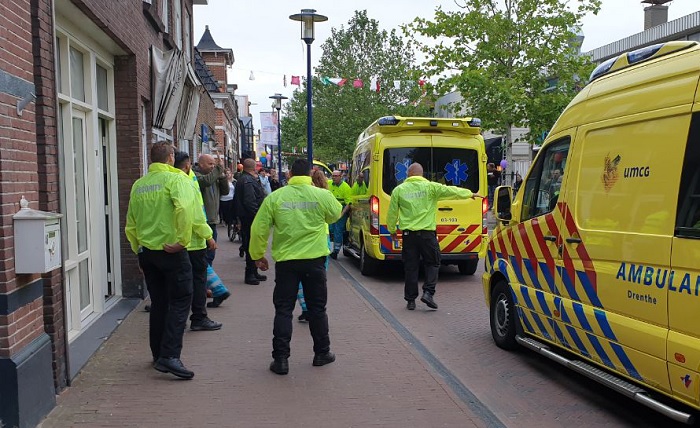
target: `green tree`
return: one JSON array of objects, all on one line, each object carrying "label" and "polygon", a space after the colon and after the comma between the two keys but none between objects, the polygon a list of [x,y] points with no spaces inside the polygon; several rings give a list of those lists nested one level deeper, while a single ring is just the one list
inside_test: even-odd
[{"label": "green tree", "polygon": [[550,129],[559,114],[583,84],[592,68],[589,58],[579,53],[581,39],[576,33],[583,16],[589,13],[597,14],[601,0],[465,0],[461,3],[456,0],[457,11],[447,11],[437,6],[433,21],[419,17],[403,28],[419,46],[426,58],[425,67],[429,77],[437,77],[436,89],[437,93],[460,92],[464,102],[453,107],[455,111],[465,108],[473,115],[481,118],[484,128],[506,133],[514,126],[530,126],[530,143]]},{"label": "green tree", "polygon": [[[323,51],[312,82],[313,99],[313,142],[314,158],[333,163],[339,160],[349,160],[359,135],[366,127],[379,117],[393,114],[407,116],[429,116],[431,109],[423,101],[423,90],[418,84],[421,74],[417,67],[412,45],[400,37],[395,30],[380,30],[378,21],[369,18],[366,11],[356,11],[346,27],[332,28],[330,37],[321,45]],[[287,153],[295,149],[298,155],[306,145],[306,87],[305,82],[285,106],[282,121],[283,151]],[[323,81],[322,78],[347,78],[347,82],[342,86]],[[369,89],[370,82],[374,77],[381,83],[379,92]],[[362,80],[364,87],[353,88],[354,79]],[[395,89],[394,81],[401,81],[399,87]]]}]

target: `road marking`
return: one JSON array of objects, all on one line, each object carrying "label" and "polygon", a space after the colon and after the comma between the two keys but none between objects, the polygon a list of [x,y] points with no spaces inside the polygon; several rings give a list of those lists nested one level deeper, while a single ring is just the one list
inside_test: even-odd
[{"label": "road marking", "polygon": [[486,406],[446,367],[425,346],[376,298],[358,281],[354,277],[342,264],[336,261],[335,264],[341,272],[341,274],[365,300],[367,300],[371,305],[399,334],[407,343],[417,351],[420,355],[442,378],[445,382],[468,408],[485,423],[488,428],[507,428],[487,406]]}]

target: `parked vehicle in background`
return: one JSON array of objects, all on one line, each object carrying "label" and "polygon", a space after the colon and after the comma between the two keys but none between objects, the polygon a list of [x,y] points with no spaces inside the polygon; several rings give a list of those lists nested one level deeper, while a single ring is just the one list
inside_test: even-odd
[{"label": "parked vehicle in background", "polygon": [[[408,166],[415,161],[421,164],[427,179],[449,185],[459,186],[482,194],[486,193],[486,157],[479,119],[411,118],[388,116],[379,119],[373,123],[360,135],[353,155],[348,182],[355,191],[352,200],[352,209],[348,223],[349,237],[343,251],[346,256],[353,256],[360,260],[360,273],[367,275],[375,273],[385,260],[401,260],[401,232],[394,241],[387,230],[386,217],[392,190],[407,178]],[[436,212],[437,232],[443,264],[456,264],[462,274],[473,274],[476,270],[479,258],[485,255],[487,239],[486,221],[487,201],[469,199],[456,201],[440,201]]]}]

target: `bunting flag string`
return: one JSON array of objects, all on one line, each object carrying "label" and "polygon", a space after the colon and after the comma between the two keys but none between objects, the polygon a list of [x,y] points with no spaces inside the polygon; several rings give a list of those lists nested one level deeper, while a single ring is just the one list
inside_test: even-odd
[{"label": "bunting flag string", "polygon": [[[381,81],[376,77],[372,77],[367,85],[362,79],[357,78],[353,79],[346,78],[321,76],[319,79],[322,84],[327,85],[334,85],[342,87],[351,84],[353,88],[362,88],[366,87],[370,90],[379,93],[383,87]],[[425,84],[428,82],[422,78],[416,81],[408,80],[394,80],[389,87],[399,91],[403,85],[417,85],[425,92]],[[301,86],[301,76],[291,75],[290,84],[292,85]],[[286,74],[284,77],[284,84],[286,88]]]}]

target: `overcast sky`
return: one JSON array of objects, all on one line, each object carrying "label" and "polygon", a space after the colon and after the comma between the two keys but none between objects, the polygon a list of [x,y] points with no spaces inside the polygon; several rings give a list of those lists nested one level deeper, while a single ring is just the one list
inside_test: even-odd
[{"label": "overcast sky", "polygon": [[[411,21],[417,16],[432,18],[436,6],[441,5],[446,9],[454,9],[453,0],[352,0],[343,2],[316,0],[209,0],[207,6],[194,6],[194,44],[199,41],[207,24],[215,41],[219,46],[233,49],[235,61],[228,74],[229,83],[238,84],[237,94],[249,96],[252,103],[251,112],[255,128],[260,126],[259,111],[272,111],[269,96],[280,93],[290,98],[295,86],[289,84],[291,75],[306,76],[306,50],[304,42],[300,38],[300,23],[290,20],[289,15],[297,13],[303,8],[311,8],[328,17],[328,21],[316,24],[316,39],[312,45],[312,65],[316,63],[321,54],[320,46],[329,35],[332,27],[346,26],[355,10],[367,10],[369,18],[378,20],[381,29],[389,30]],[[588,16],[583,22],[584,41],[582,50],[587,51],[639,32],[643,31],[643,4],[638,0],[602,0],[603,5],[597,16]],[[700,10],[700,0],[675,0],[669,3],[669,21]],[[287,78],[287,87],[282,86],[285,74]],[[251,70],[255,80],[250,80]]]}]

